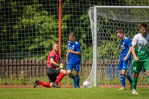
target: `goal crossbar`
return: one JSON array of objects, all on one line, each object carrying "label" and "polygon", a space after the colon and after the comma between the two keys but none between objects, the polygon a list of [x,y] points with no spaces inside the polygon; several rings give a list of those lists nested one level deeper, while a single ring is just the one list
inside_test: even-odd
[{"label": "goal crossbar", "polygon": [[144,9],[148,9],[149,7],[149,6],[94,6],[94,8],[108,8],[106,9],[111,8],[115,8],[122,9],[120,8],[125,9],[123,8],[127,9],[125,8],[132,9],[139,8]]}]

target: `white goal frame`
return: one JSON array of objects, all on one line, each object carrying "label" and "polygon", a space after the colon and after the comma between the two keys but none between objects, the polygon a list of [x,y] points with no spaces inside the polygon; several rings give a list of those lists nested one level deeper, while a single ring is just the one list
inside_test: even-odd
[{"label": "white goal frame", "polygon": [[[93,7],[94,11],[94,21],[93,28],[94,26],[93,40],[93,66],[94,74],[93,72],[94,79],[93,77],[94,81],[93,79],[94,83],[94,87],[97,87],[97,9],[103,8],[101,9],[105,8],[103,9],[112,9],[110,8],[114,9],[112,8],[121,9],[136,9],[134,8],[141,9],[149,9],[149,6],[95,6]],[[98,14],[100,14],[99,12]]]}]

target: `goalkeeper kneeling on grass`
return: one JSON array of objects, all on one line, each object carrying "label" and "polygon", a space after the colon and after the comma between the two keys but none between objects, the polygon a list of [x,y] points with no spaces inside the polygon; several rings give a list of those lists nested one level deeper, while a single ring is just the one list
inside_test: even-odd
[{"label": "goalkeeper kneeling on grass", "polygon": [[63,78],[66,74],[66,70],[61,69],[63,68],[63,64],[61,63],[59,64],[60,57],[58,53],[58,44],[59,43],[55,42],[53,44],[53,50],[48,54],[47,63],[47,68],[46,72],[48,76],[49,80],[49,82],[44,82],[37,80],[36,80],[34,84],[34,89],[37,85],[41,85],[48,88],[52,87],[59,88],[61,87],[59,86],[58,85],[58,84]]}]

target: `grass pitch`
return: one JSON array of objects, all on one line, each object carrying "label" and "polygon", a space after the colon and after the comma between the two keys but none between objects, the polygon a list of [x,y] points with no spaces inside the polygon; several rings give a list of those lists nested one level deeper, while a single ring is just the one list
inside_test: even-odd
[{"label": "grass pitch", "polygon": [[149,88],[147,89],[139,89],[137,90],[139,94],[137,95],[132,95],[131,90],[127,89],[128,90],[119,91],[115,88],[82,88],[78,89],[72,88],[62,88],[58,89],[54,88],[0,88],[0,99],[149,99]]}]

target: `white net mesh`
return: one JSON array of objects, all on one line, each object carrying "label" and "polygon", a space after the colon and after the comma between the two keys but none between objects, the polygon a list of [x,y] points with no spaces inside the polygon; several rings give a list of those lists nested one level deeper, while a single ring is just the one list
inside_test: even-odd
[{"label": "white net mesh", "polygon": [[[126,36],[130,37],[132,39],[134,35],[138,33],[139,32],[138,27],[138,26],[141,22],[145,22],[148,23],[149,21],[149,9],[139,7],[141,8],[97,8],[97,52],[97,85],[105,85],[109,87],[113,86],[114,85],[119,85],[120,83],[119,79],[118,66],[119,54],[121,50],[119,42],[120,42],[118,38],[116,37],[114,33],[116,29],[120,28],[124,29]],[[92,36],[94,35],[94,11],[93,7],[88,10],[88,14],[90,19],[91,28]],[[139,82],[137,82],[141,85],[142,85],[146,84],[145,73],[143,72],[141,72]],[[94,68],[92,68],[91,72],[87,80],[91,82],[93,82],[94,74]],[[128,84],[128,81],[126,81],[126,84]],[[93,41],[94,43],[94,39],[93,37]],[[133,76],[131,73],[131,72],[129,73]],[[131,69],[127,70],[130,71],[130,70]]]},{"label": "white net mesh", "polygon": [[[148,22],[149,20],[148,15],[149,17],[149,10],[146,8],[110,8],[112,9],[108,8],[103,8],[105,9],[101,8],[98,8],[97,13],[97,15],[102,17],[114,20],[128,22]],[[94,14],[93,7],[92,7],[88,10],[91,14],[92,12],[92,18]]]}]

